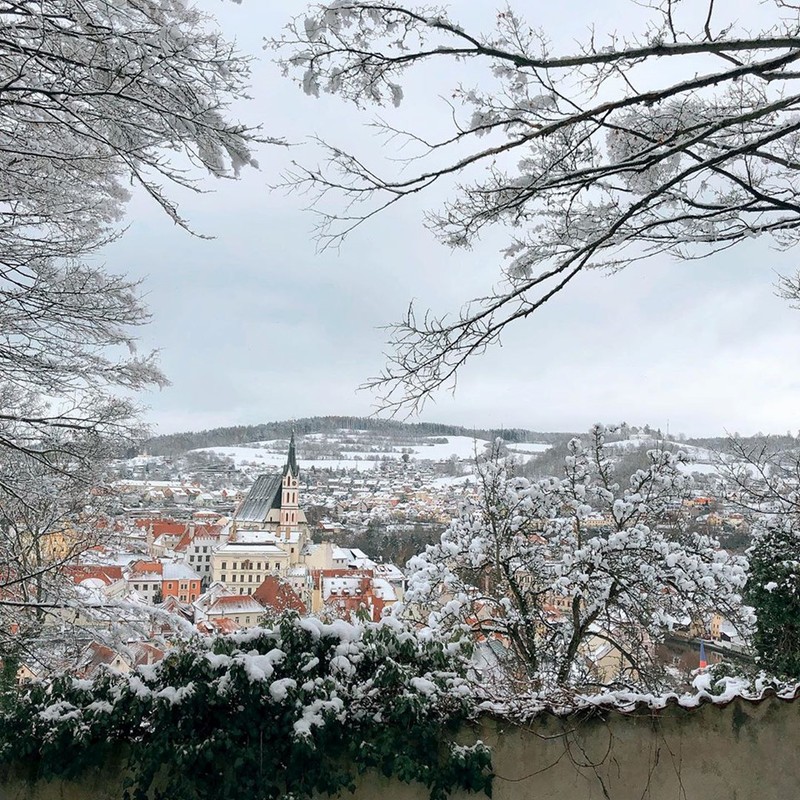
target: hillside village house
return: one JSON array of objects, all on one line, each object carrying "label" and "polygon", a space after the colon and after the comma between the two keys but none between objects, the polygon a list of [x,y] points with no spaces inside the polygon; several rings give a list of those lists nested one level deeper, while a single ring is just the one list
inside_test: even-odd
[{"label": "hillside village house", "polygon": [[211,584],[208,591],[193,602],[195,621],[199,623],[209,623],[208,632],[230,632],[239,628],[253,627],[258,624],[264,616],[265,610],[264,606],[254,597],[242,594],[237,594],[227,589],[223,584],[216,582]]},{"label": "hillside village house", "polygon": [[185,563],[201,577],[203,588],[207,588],[212,576],[212,557],[215,550],[219,547],[222,540],[222,525],[196,525],[190,522],[183,535],[174,548],[176,554],[184,554]]},{"label": "hillside village house", "polygon": [[185,563],[150,561],[143,560],[132,563],[126,578],[129,587],[149,603],[161,602],[164,598],[172,596],[185,603],[193,602],[201,595],[201,577]]}]

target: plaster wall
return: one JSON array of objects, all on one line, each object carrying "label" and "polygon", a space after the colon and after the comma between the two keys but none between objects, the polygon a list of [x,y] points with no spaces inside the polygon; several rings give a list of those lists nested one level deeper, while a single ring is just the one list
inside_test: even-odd
[{"label": "plaster wall", "polygon": [[[564,717],[543,714],[524,727],[485,717],[473,728],[460,732],[464,743],[480,738],[492,747],[495,773],[494,800],[699,800],[768,800],[800,797],[800,701],[786,701],[771,697],[757,703],[738,699],[725,706],[705,705],[693,710],[671,707],[657,711],[642,709],[628,715],[615,711],[574,714]],[[0,800],[119,800],[122,796],[121,762],[77,782],[27,783],[18,776],[0,778]],[[362,778],[354,796],[355,800],[422,800],[428,796],[424,788],[368,775]],[[459,793],[453,800],[476,796]]]}]

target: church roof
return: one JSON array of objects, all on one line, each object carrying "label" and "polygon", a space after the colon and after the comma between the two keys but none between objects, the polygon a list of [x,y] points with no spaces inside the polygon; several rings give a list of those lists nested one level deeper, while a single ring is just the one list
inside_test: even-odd
[{"label": "church roof", "polygon": [[259,476],[245,498],[235,515],[236,520],[251,522],[263,522],[267,517],[270,510],[280,508],[281,500],[282,476],[277,474]]},{"label": "church roof", "polygon": [[287,461],[281,474],[269,474],[259,476],[243,501],[235,515],[235,520],[250,522],[264,522],[271,509],[280,509],[282,496],[282,480],[288,474],[295,478],[299,476],[299,469],[297,464],[294,432],[292,432],[290,440]]}]

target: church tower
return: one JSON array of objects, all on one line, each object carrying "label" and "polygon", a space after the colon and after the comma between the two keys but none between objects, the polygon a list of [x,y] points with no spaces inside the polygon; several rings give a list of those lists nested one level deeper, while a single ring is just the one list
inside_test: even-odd
[{"label": "church tower", "polygon": [[279,524],[280,528],[286,530],[297,527],[299,519],[298,487],[299,473],[296,457],[296,449],[294,431],[292,431],[286,465],[284,465],[281,489],[280,517]]}]

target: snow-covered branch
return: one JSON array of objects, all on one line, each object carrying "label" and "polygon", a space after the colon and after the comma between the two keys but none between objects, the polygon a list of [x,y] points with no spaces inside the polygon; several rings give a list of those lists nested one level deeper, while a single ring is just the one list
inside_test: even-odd
[{"label": "snow-covered branch", "polygon": [[480,641],[493,641],[508,651],[503,676],[518,675],[527,689],[545,690],[604,685],[616,687],[662,688],[671,682],[656,658],[655,647],[672,627],[707,621],[714,612],[737,622],[746,573],[744,560],[727,555],[712,539],[685,531],[674,514],[692,483],[678,468],[686,456],[659,449],[650,451],[648,468],[634,473],[626,487],[618,485],[605,443],[606,428],[595,426],[586,442],[572,440],[562,476],[533,482],[512,476],[499,456],[480,465],[482,495],[474,505],[468,505],[442,536],[441,541],[410,562],[412,572],[403,613],[438,635],[468,634]]},{"label": "snow-covered branch", "polygon": [[[465,58],[485,66],[485,80],[476,87],[453,86],[447,108],[453,132],[433,142],[424,130],[402,131],[382,122],[390,143],[401,137],[415,152],[393,173],[394,160],[378,167],[330,142],[326,166],[298,169],[286,177],[286,185],[311,191],[323,220],[318,232],[322,246],[334,243],[375,214],[436,184],[448,187],[451,199],[426,219],[429,227],[448,247],[470,248],[490,225],[508,229],[504,268],[493,288],[452,316],[410,313],[391,329],[389,362],[384,372],[368,383],[385,409],[418,408],[436,388],[453,384],[462,365],[494,343],[508,325],[532,315],[587,269],[611,271],[664,254],[685,259],[699,258],[764,234],[784,248],[795,243],[800,221],[796,171],[800,161],[800,69],[800,15],[780,4],[764,11],[765,25],[755,33],[728,19],[711,3],[687,6],[664,1],[653,5],[654,20],[640,35],[614,35],[603,45],[592,38],[572,54],[556,55],[544,31],[537,30],[510,8],[498,13],[493,31],[468,32],[442,9],[363,0],[311,6],[306,17],[293,20],[282,39],[273,42],[285,71],[309,94],[332,93],[360,106],[402,103],[404,77],[412,68],[433,63],[458,69]],[[796,300],[795,283],[789,278],[782,290]]]}]

